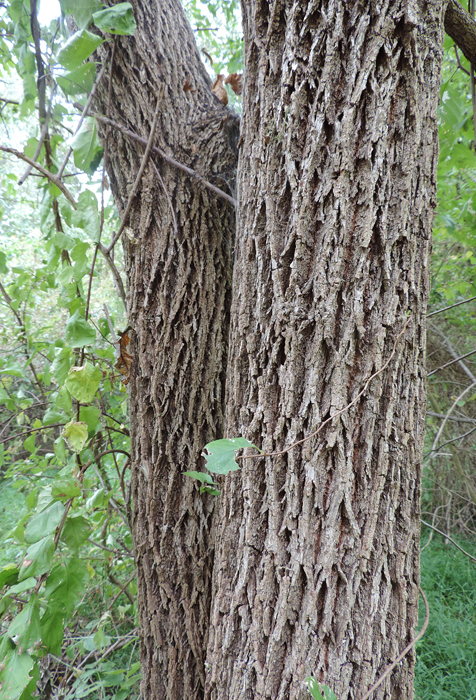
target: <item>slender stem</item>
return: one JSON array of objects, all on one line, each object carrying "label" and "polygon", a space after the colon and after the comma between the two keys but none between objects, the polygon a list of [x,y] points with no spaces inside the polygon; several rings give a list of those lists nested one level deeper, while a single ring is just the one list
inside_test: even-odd
[{"label": "slender stem", "polygon": [[155,132],[158,120],[160,104],[163,96],[163,86],[161,86],[157,99],[156,108],[146,148],[134,183],[123,215],[121,224],[118,231],[112,240],[106,252],[110,254],[123,231],[127,223],[128,218],[136,192],[138,188],[146,165],[149,157],[155,135]]}]

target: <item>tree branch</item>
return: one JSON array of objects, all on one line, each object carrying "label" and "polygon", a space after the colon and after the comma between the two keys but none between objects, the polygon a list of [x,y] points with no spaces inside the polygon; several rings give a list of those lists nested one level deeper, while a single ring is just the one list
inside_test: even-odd
[{"label": "tree branch", "polygon": [[446,33],[451,37],[472,65],[476,66],[476,22],[466,10],[455,0],[449,0],[446,11],[444,23]]}]

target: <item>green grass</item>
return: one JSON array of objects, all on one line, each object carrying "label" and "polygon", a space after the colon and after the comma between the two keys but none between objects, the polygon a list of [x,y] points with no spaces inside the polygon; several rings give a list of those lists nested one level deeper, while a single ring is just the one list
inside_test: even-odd
[{"label": "green grass", "polygon": [[[415,700],[476,700],[476,563],[438,536],[434,536],[430,544],[422,551],[421,568],[421,585],[427,597],[430,609],[430,621],[425,636],[417,645],[417,659],[415,689]],[[458,540],[458,544],[472,555],[476,557],[476,543]],[[424,606],[421,602],[420,613],[420,627],[424,618]],[[424,528],[423,542],[428,531]]]}]

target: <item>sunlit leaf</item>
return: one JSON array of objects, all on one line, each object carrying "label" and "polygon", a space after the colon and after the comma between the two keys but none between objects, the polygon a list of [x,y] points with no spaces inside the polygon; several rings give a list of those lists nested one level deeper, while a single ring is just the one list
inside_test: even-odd
[{"label": "sunlit leaf", "polygon": [[134,35],[136,28],[136,24],[133,13],[132,5],[128,2],[124,2],[113,5],[109,8],[93,13],[93,21],[98,28],[105,32],[118,35]]},{"label": "sunlit leaf", "polygon": [[32,518],[25,529],[25,541],[29,544],[37,542],[54,531],[61,521],[64,511],[64,507],[60,502],[56,502]]},{"label": "sunlit leaf", "polygon": [[77,554],[78,551],[81,546],[88,538],[90,534],[90,527],[88,521],[82,516],[77,516],[75,517],[67,518],[61,536],[61,538],[72,551]]},{"label": "sunlit leaf", "polygon": [[100,37],[84,29],[82,29],[71,36],[70,38],[57,54],[57,59],[58,63],[70,71],[76,69],[96,50],[98,46],[102,44],[104,40]]},{"label": "sunlit leaf", "polygon": [[0,700],[16,700],[21,694],[23,690],[31,681],[31,672],[35,664],[33,659],[26,653],[18,653],[16,649],[8,654],[2,662],[3,669],[0,673]]},{"label": "sunlit leaf", "polygon": [[71,450],[78,453],[82,450],[88,438],[88,431],[86,423],[71,421],[65,425],[63,430],[62,435],[68,444]]},{"label": "sunlit leaf", "polygon": [[208,453],[204,455],[206,460],[206,467],[211,473],[226,474],[231,471],[235,471],[240,468],[235,459],[235,454],[236,450],[247,447],[256,447],[244,438],[235,438],[233,439],[222,439],[208,443],[205,447]]},{"label": "sunlit leaf", "polygon": [[66,324],[66,339],[72,348],[79,348],[94,343],[96,336],[96,331],[80,314],[78,309],[68,320]]},{"label": "sunlit leaf", "polygon": [[101,371],[86,361],[84,366],[71,368],[65,381],[65,385],[71,395],[81,403],[86,404],[92,401],[100,384],[101,376]]}]

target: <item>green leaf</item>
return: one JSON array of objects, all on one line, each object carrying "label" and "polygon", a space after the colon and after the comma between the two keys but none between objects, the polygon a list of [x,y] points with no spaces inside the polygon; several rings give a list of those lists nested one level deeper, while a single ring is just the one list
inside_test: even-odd
[{"label": "green leaf", "polygon": [[73,359],[73,354],[70,348],[55,348],[54,352],[55,354],[55,358],[51,366],[51,372],[57,382],[60,386],[63,384],[71,366]]},{"label": "green leaf", "polygon": [[47,608],[41,619],[42,639],[43,644],[46,646],[47,651],[53,654],[60,654],[64,633],[64,613],[55,610]]},{"label": "green leaf", "polygon": [[63,428],[62,436],[66,441],[69,447],[75,452],[79,453],[83,448],[88,438],[87,423],[71,421]]},{"label": "green leaf", "polygon": [[77,210],[73,212],[71,221],[73,225],[84,230],[92,240],[96,242],[99,240],[100,224],[100,220],[98,210],[98,204],[96,195],[91,191],[86,189],[80,193],[77,204]]},{"label": "green leaf", "polygon": [[221,491],[206,484],[205,484],[200,487],[200,492],[203,493],[207,493],[214,496],[217,496],[221,494]]},{"label": "green leaf", "polygon": [[311,676],[307,678],[306,677],[305,681],[308,687],[310,693],[315,700],[337,700],[337,697],[329,687],[323,684],[318,683],[314,677]]},{"label": "green leaf", "polygon": [[188,472],[184,472],[184,475],[188,476],[201,482],[205,482],[211,485],[215,484],[214,483],[213,478],[208,474],[202,473],[204,472],[190,471],[186,471]]},{"label": "green leaf", "polygon": [[81,29],[87,27],[92,21],[92,14],[102,7],[102,2],[99,0],[60,0],[60,4],[62,13],[65,16],[72,14],[76,24]]},{"label": "green leaf", "polygon": [[100,383],[101,377],[101,371],[89,363],[87,361],[83,367],[72,367],[69,372],[65,382],[65,385],[71,395],[81,403],[85,404],[89,403],[93,400]]},{"label": "green leaf", "polygon": [[136,28],[136,23],[133,14],[132,5],[128,2],[122,2],[114,5],[104,10],[93,13],[93,19],[96,26],[103,31],[119,35],[134,35]]},{"label": "green leaf", "polygon": [[213,473],[224,474],[240,469],[239,465],[235,462],[235,454],[236,450],[247,447],[256,447],[244,438],[235,438],[233,439],[222,439],[208,443],[205,447],[209,454],[205,454],[207,470]]},{"label": "green leaf", "polygon": [[56,478],[52,486],[52,493],[53,497],[61,499],[67,499],[77,497],[81,492],[81,487],[78,481],[71,477],[69,478]]},{"label": "green leaf", "polygon": [[45,510],[36,515],[28,524],[25,531],[25,541],[29,544],[37,542],[53,532],[60,523],[64,513],[64,506],[59,502],[55,502]]},{"label": "green leaf", "polygon": [[88,428],[88,432],[96,432],[101,428],[101,424],[99,420],[100,411],[97,407],[93,406],[86,406],[88,407],[81,406],[79,414],[79,419],[87,424]]},{"label": "green leaf", "polygon": [[50,406],[45,413],[42,420],[44,426],[46,426],[58,423],[63,423],[68,420],[68,416],[63,412],[57,410],[54,406]]},{"label": "green leaf", "polygon": [[104,504],[105,498],[105,492],[104,488],[100,488],[94,492],[92,496],[88,499],[86,503],[86,507],[89,511],[97,508],[101,508]]},{"label": "green leaf", "polygon": [[72,551],[76,554],[81,546],[88,538],[90,534],[90,529],[88,521],[82,516],[76,516],[78,517],[67,518],[66,522],[61,535],[61,538]]},{"label": "green leaf", "polygon": [[51,535],[28,547],[20,572],[20,581],[31,576],[39,576],[48,571],[50,567],[55,551],[54,539]]},{"label": "green leaf", "polygon": [[0,700],[16,700],[21,694],[23,690],[29,683],[31,679],[30,673],[34,666],[34,661],[27,653],[17,653],[16,649],[7,655],[3,662],[3,669],[0,675],[0,682],[1,686],[0,696]]},{"label": "green leaf", "polygon": [[55,440],[54,445],[54,453],[56,457],[61,463],[65,463],[67,460],[66,444],[63,438],[60,437]]},{"label": "green leaf", "polygon": [[86,63],[75,70],[57,78],[57,82],[63,91],[67,96],[74,96],[78,94],[89,93],[93,86],[96,76],[96,69],[94,63]]},{"label": "green leaf", "polygon": [[34,577],[30,577],[11,587],[9,591],[9,594],[17,595],[36,586],[37,581]]},{"label": "green leaf", "polygon": [[103,39],[85,29],[82,29],[71,36],[64,46],[60,50],[57,55],[57,62],[70,71],[77,68],[103,43]]},{"label": "green leaf", "polygon": [[76,167],[91,175],[95,172],[101,160],[103,152],[103,147],[98,137],[96,123],[93,117],[89,117],[84,120],[80,130],[73,139],[72,145],[74,156],[74,160]]},{"label": "green leaf", "polygon": [[24,367],[17,362],[13,361],[9,361],[8,364],[1,368],[0,369],[0,375],[5,375],[21,377],[25,377],[25,372]]},{"label": "green leaf", "polygon": [[16,637],[15,642],[22,648],[27,649],[37,642],[41,637],[41,633],[39,611],[39,601],[35,596],[11,622],[8,629],[8,634],[12,639]]},{"label": "green leaf", "polygon": [[12,586],[10,585],[15,584],[18,579],[18,568],[15,564],[11,563],[3,567],[0,571],[0,589],[5,585]]},{"label": "green leaf", "polygon": [[69,614],[73,611],[83,594],[89,579],[89,575],[84,562],[78,559],[71,559],[66,564],[62,563],[54,567],[47,579],[45,586],[45,594],[48,601],[48,608],[57,611]]},{"label": "green leaf", "polygon": [[78,309],[74,314],[71,316],[66,324],[66,338],[69,344],[73,348],[80,348],[95,342],[96,336],[96,332],[80,314]]},{"label": "green leaf", "polygon": [[8,270],[8,268],[6,262],[6,254],[2,252],[0,252],[0,274],[7,274]]},{"label": "green leaf", "polygon": [[26,450],[32,454],[35,452],[35,445],[36,433],[34,433],[24,440],[23,445]]}]

